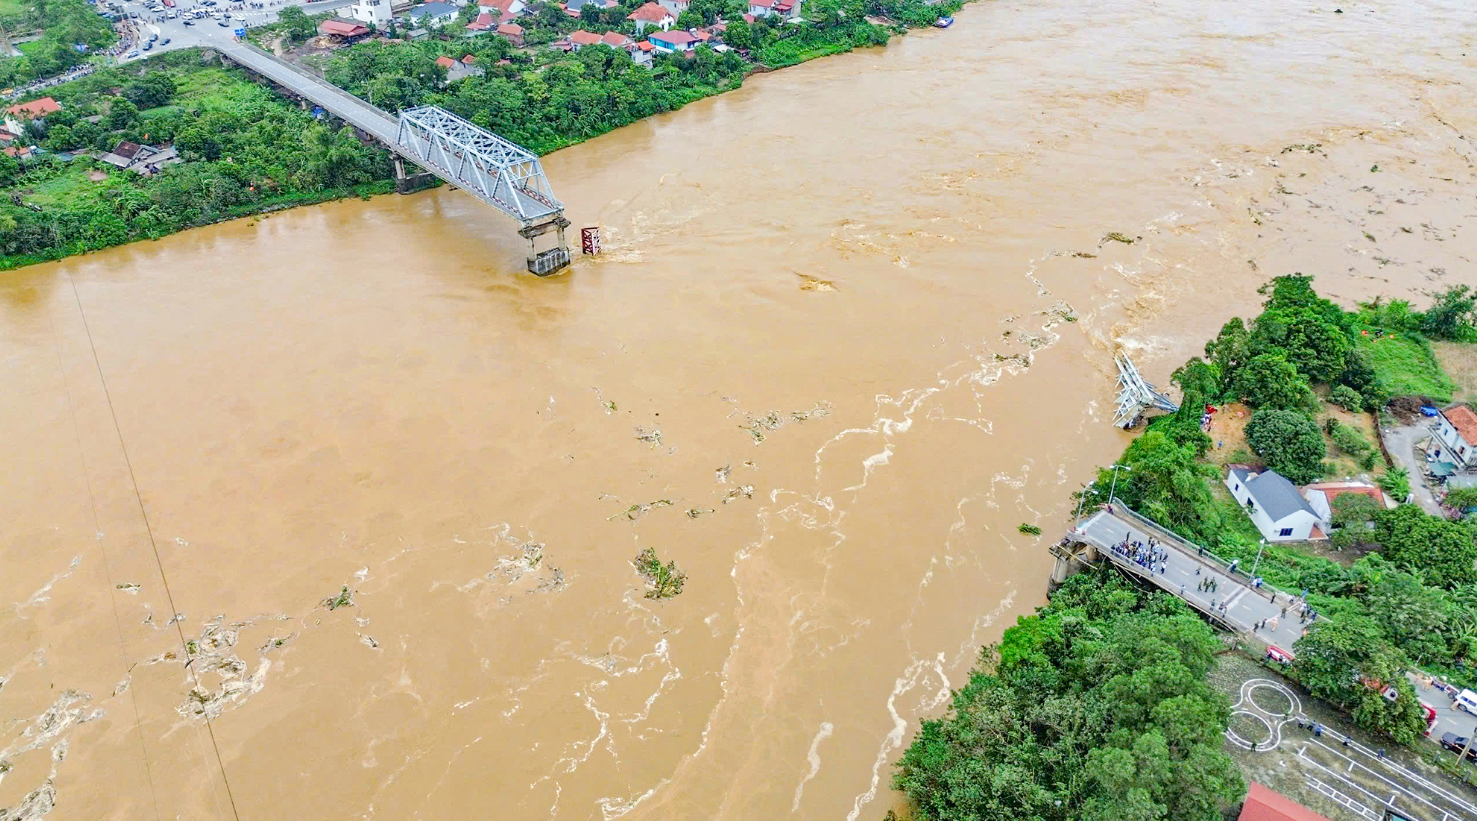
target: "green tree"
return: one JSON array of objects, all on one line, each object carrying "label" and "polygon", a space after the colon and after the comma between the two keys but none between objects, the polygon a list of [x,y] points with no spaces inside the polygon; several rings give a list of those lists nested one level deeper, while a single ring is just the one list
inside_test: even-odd
[{"label": "green tree", "polygon": [[1246,428],[1247,442],[1255,452],[1265,460],[1269,466],[1295,484],[1302,484],[1316,480],[1322,473],[1321,463],[1327,452],[1322,435],[1316,423],[1304,414],[1294,411],[1271,409],[1255,411]]},{"label": "green tree", "polygon": [[1427,335],[1439,339],[1470,339],[1477,331],[1477,294],[1469,285],[1454,285],[1435,295],[1435,303],[1422,315],[1420,330]]},{"label": "green tree", "polygon": [[1292,363],[1275,354],[1262,354],[1254,357],[1237,371],[1233,390],[1238,397],[1253,407],[1296,410],[1310,410],[1317,407],[1317,401],[1307,380]]},{"label": "green tree", "polygon": [[1331,504],[1331,523],[1337,527],[1362,526],[1373,521],[1376,513],[1384,509],[1383,505],[1366,495],[1355,493],[1341,493],[1334,498]]},{"label": "green tree", "polygon": [[11,186],[20,175],[20,164],[16,159],[6,154],[0,153],[0,187]]},{"label": "green tree", "polygon": [[1119,459],[1119,464],[1130,468],[1122,472],[1115,483],[1112,469],[1100,469],[1095,483],[1077,495],[1087,504],[1107,503],[1109,494],[1113,490],[1115,499],[1165,526],[1207,541],[1212,540],[1221,531],[1222,518],[1209,484],[1218,474],[1214,467],[1198,461],[1196,451],[1192,446],[1178,444],[1156,425],[1134,440]]},{"label": "green tree", "polygon": [[725,43],[734,48],[747,50],[753,47],[752,30],[750,24],[741,18],[727,22],[722,38]]},{"label": "green tree", "polygon": [[[1358,725],[1366,729],[1385,733],[1401,743],[1410,743],[1425,727],[1413,690],[1402,674],[1406,666],[1403,655],[1390,644],[1374,620],[1358,613],[1344,613],[1336,620],[1318,620],[1294,646],[1296,654],[1290,673],[1314,696],[1351,710]],[[1399,692],[1396,701],[1387,701],[1381,694],[1383,686],[1396,686]]]},{"label": "green tree", "polygon": [[1364,399],[1357,391],[1350,387],[1341,384],[1333,387],[1329,394],[1329,401],[1348,411],[1355,412],[1363,407]]},{"label": "green tree", "polygon": [[1431,516],[1415,505],[1403,504],[1394,509],[1379,512],[1375,517],[1373,540],[1382,545],[1384,557],[1396,566],[1422,576],[1428,584],[1445,587],[1477,581],[1477,547],[1471,526]]},{"label": "green tree", "polygon": [[140,120],[137,106],[126,98],[115,98],[111,104],[105,121],[109,129],[113,131],[128,131],[137,126]]},{"label": "green tree", "polygon": [[1405,468],[1393,467],[1378,479],[1378,483],[1382,489],[1398,502],[1404,502],[1410,495],[1409,473]]},{"label": "green tree", "polygon": [[283,8],[278,15],[278,22],[288,39],[293,42],[300,42],[312,37],[316,32],[316,25],[300,6],[289,5]]},{"label": "green tree", "polygon": [[965,687],[956,693],[949,715],[926,722],[895,768],[893,785],[908,794],[918,819],[959,821],[1004,818],[1029,818],[1050,821],[1123,819],[1213,821],[1244,795],[1245,783],[1221,747],[1230,706],[1206,681],[1219,645],[1210,629],[1175,599],[1138,590],[1113,573],[1082,573],[1068,580],[1047,605],[1006,631],[998,648],[986,648]]}]

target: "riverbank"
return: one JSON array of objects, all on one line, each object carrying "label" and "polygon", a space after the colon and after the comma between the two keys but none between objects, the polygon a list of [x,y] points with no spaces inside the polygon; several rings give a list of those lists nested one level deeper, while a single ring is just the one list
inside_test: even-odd
[{"label": "riverbank", "polygon": [[[393,190],[388,152],[371,152],[252,84],[248,74],[215,66],[208,50],[184,50],[92,75],[48,90],[65,108],[47,118],[35,141],[48,150],[23,166],[0,157],[0,270],[23,267],[259,213]],[[393,109],[436,103],[544,155],[741,86],[746,77],[870,45],[883,45],[903,24],[885,28],[832,10],[829,18],[780,30],[756,23],[754,63],[734,50],[719,52],[703,46],[689,57],[661,57],[653,68],[638,66],[617,52],[598,49],[567,55],[551,50],[513,52],[504,38],[361,44],[334,55],[325,74],[331,82],[366,99],[384,99]],[[105,153],[123,142],[175,146],[184,162],[145,177],[86,158],[84,152]],[[480,57],[483,73],[446,84],[446,71],[435,60],[450,53]],[[914,18],[958,12],[963,0],[923,8],[916,0],[902,0]],[[295,129],[305,133],[300,142],[289,139]]]}]

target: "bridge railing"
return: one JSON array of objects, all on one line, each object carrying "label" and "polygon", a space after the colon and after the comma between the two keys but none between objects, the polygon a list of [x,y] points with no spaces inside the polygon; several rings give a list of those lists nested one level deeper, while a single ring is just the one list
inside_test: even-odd
[{"label": "bridge railing", "polygon": [[1175,546],[1184,554],[1218,570],[1237,583],[1255,591],[1272,591],[1278,594],[1278,599],[1291,602],[1296,599],[1297,595],[1264,581],[1259,589],[1252,586],[1248,569],[1238,564],[1236,573],[1230,570],[1231,561],[1217,555],[1208,548],[1194,542],[1140,514],[1120,502],[1113,502],[1110,515],[1132,522],[1146,532],[1156,533],[1159,540]]}]

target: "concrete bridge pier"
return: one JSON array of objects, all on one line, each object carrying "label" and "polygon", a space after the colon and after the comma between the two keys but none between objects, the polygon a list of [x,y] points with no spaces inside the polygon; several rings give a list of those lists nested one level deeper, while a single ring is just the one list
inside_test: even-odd
[{"label": "concrete bridge pier", "polygon": [[[520,229],[519,234],[528,240],[530,244],[529,256],[527,262],[529,271],[539,276],[548,276],[570,265],[570,255],[564,230],[572,224],[561,213],[544,222],[530,225]],[[537,238],[546,235],[552,231],[557,232],[556,246],[539,252]]]},{"label": "concrete bridge pier", "polygon": [[407,171],[406,164],[403,158],[396,153],[393,158],[396,186],[396,192],[402,194],[408,194],[426,187],[433,183],[434,176],[431,172],[422,170],[412,171]]}]

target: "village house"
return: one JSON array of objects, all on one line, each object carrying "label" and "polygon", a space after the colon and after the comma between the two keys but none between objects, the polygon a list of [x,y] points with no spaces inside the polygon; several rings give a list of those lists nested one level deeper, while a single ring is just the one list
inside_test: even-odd
[{"label": "village house", "polygon": [[[490,14],[495,24],[505,23],[524,15],[528,6],[521,0],[478,0],[478,7],[484,13]],[[478,20],[482,20],[480,14]]]},{"label": "village house", "polygon": [[319,23],[318,32],[321,36],[330,37],[346,43],[352,43],[371,34],[371,29],[362,23],[350,20],[334,19],[329,19]]},{"label": "village house", "polygon": [[522,47],[524,44],[524,32],[522,27],[513,23],[505,23],[498,26],[496,30],[497,34],[506,38],[516,47]]},{"label": "village house", "polygon": [[499,25],[491,13],[484,11],[478,14],[474,20],[465,26],[470,35],[476,35],[485,33],[492,30]]},{"label": "village house", "polygon": [[412,9],[407,16],[416,27],[425,27],[442,25],[455,19],[459,11],[457,7],[443,2],[429,2]]},{"label": "village house", "polygon": [[654,45],[656,52],[660,54],[691,53],[694,49],[698,41],[697,37],[685,31],[666,31],[649,36],[649,41]]},{"label": "village house", "polygon": [[1450,462],[1461,468],[1468,468],[1477,462],[1477,414],[1467,404],[1455,404],[1439,411],[1436,424],[1436,435],[1444,452],[1435,454],[1436,460]]},{"label": "village house", "polygon": [[1323,521],[1293,483],[1273,470],[1265,470],[1259,473],[1247,467],[1232,465],[1224,483],[1268,542],[1308,541],[1326,539]]},{"label": "village house", "polygon": [[657,2],[675,16],[679,16],[690,7],[690,0],[657,0]]},{"label": "village house", "polygon": [[799,19],[802,0],[748,0],[748,14],[745,19],[773,16],[777,16],[787,20]]},{"label": "village house", "polygon": [[5,109],[4,126],[11,135],[19,136],[24,133],[24,124],[28,121],[44,122],[46,115],[60,111],[63,107],[53,98],[49,96],[25,103],[13,105]]},{"label": "village house", "polygon": [[570,51],[577,51],[584,47],[599,44],[602,36],[582,29],[572,33],[566,38],[570,45]]},{"label": "village house", "polygon": [[642,41],[635,44],[635,48],[631,52],[632,59],[638,65],[649,67],[653,64],[654,60],[655,46],[648,41]]},{"label": "village house", "polygon": [[598,9],[607,9],[616,7],[619,3],[614,0],[569,0],[563,6],[566,14],[572,17],[580,18],[585,7],[589,6]]},{"label": "village house", "polygon": [[669,30],[676,23],[676,16],[657,2],[647,2],[628,15],[626,19],[634,22],[638,35],[644,32],[649,28],[656,27],[663,31]]},{"label": "village house", "polygon": [[376,28],[384,28],[389,22],[393,16],[391,0],[356,0],[351,7],[349,16],[355,20]]},{"label": "village house", "polygon": [[152,176],[165,166],[182,162],[176,150],[172,147],[163,148],[122,141],[113,150],[102,155],[99,160],[120,169],[133,171],[144,176]]},{"label": "village house", "polygon": [[[1248,785],[1249,789],[1236,821],[1329,821],[1329,819],[1252,780]],[[1391,816],[1387,814],[1385,818],[1390,821]]]},{"label": "village house", "polygon": [[1303,495],[1324,525],[1331,524],[1334,500],[1339,497],[1349,495],[1358,495],[1367,497],[1382,508],[1391,506],[1380,488],[1367,482],[1324,482],[1307,485],[1303,489]]}]

